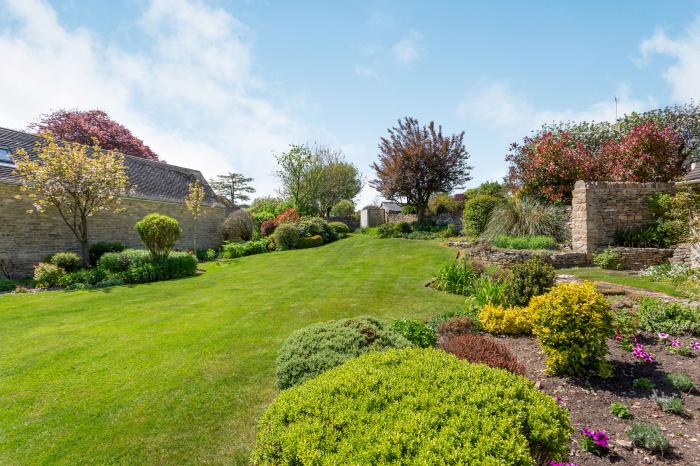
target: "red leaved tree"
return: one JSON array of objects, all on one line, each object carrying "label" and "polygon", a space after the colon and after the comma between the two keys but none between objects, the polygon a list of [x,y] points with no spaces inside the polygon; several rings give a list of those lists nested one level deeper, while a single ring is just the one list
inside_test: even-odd
[{"label": "red leaved tree", "polygon": [[431,196],[439,192],[448,192],[461,187],[471,179],[470,174],[471,167],[467,164],[469,156],[463,143],[464,132],[448,136],[443,136],[441,127],[436,128],[432,121],[426,126],[421,127],[415,118],[408,117],[398,121],[398,126],[388,130],[388,137],[380,139],[379,150],[379,162],[372,165],[377,178],[369,183],[388,199],[395,200],[404,199],[416,208],[418,223],[423,221],[425,211]]},{"label": "red leaved tree", "polygon": [[102,148],[106,150],[114,150],[126,154],[152,160],[159,160],[158,155],[151,150],[142,140],[136,137],[124,126],[111,119],[105,112],[100,110],[78,111],[59,110],[43,116],[38,122],[31,124],[29,128],[39,133],[51,132],[59,140],[87,145],[93,145],[96,138]]}]

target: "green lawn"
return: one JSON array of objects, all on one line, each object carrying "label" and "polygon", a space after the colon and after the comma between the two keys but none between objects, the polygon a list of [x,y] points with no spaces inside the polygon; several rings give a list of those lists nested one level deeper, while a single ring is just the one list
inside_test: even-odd
[{"label": "green lawn", "polygon": [[570,274],[586,280],[604,281],[620,285],[630,286],[663,293],[673,296],[680,297],[685,297],[688,293],[683,291],[681,287],[668,280],[662,281],[655,281],[649,278],[631,274],[625,271],[619,271],[605,270],[598,267],[587,267],[581,268],[561,269],[556,272],[560,274]]},{"label": "green lawn", "polygon": [[254,439],[256,418],[275,396],[274,361],[279,346],[291,332],[312,322],[361,315],[371,315],[387,319],[402,317],[428,317],[449,309],[459,309],[464,299],[423,287],[425,282],[454,252],[427,241],[379,240],[358,235],[321,248],[251,256],[225,263],[205,264],[206,273],[195,278],[137,286],[75,292],[51,292],[0,296],[0,464],[143,464],[246,463]]}]

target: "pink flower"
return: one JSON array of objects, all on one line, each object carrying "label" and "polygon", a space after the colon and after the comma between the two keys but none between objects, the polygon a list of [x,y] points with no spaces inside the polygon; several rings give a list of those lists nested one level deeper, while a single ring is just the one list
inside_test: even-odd
[{"label": "pink flower", "polygon": [[642,360],[649,363],[655,362],[653,356],[649,353],[645,351],[643,345],[636,343],[632,351],[632,355],[638,360]]},{"label": "pink flower", "polygon": [[681,347],[682,345],[681,341],[678,339],[676,338],[671,341],[671,346],[674,347]]},{"label": "pink flower", "polygon": [[693,340],[690,345],[690,348],[693,350],[700,350],[700,342],[696,341],[698,340]]},{"label": "pink flower", "polygon": [[664,332],[659,332],[657,335],[659,339],[664,340],[669,338],[669,334]]}]

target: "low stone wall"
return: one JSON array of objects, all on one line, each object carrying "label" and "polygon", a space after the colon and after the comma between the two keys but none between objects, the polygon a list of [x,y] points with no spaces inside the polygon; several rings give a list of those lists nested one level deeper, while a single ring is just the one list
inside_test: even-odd
[{"label": "low stone wall", "polygon": [[621,256],[622,267],[627,270],[641,270],[650,266],[659,265],[669,260],[674,254],[675,249],[647,248],[614,247],[613,249],[619,252]]},{"label": "low stone wall", "polygon": [[411,223],[417,221],[417,214],[390,213],[386,213],[385,217],[386,223],[395,223],[404,222]]},{"label": "low stone wall", "polygon": [[669,259],[670,264],[690,264],[691,260],[691,245],[688,243],[683,243],[676,246],[674,250],[673,254]]},{"label": "low stone wall", "polygon": [[561,251],[544,251],[516,250],[495,248],[485,245],[476,245],[466,242],[451,242],[447,244],[458,249],[463,249],[466,256],[476,259],[488,265],[492,265],[502,267],[507,267],[516,263],[525,261],[533,257],[539,257],[543,262],[548,263],[557,269],[587,266],[588,262],[586,254],[567,250]]}]

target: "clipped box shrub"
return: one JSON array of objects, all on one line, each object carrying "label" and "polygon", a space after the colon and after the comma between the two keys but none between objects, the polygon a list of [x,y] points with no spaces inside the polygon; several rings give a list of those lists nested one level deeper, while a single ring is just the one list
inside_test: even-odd
[{"label": "clipped box shrub", "polygon": [[538,465],[566,458],[571,430],[568,412],[551,397],[535,388],[533,383],[523,377],[480,364],[468,364],[438,349],[403,349],[365,354],[302,384],[282,392],[260,417],[257,437],[251,460],[253,465],[292,464],[452,464],[494,465],[499,464]]},{"label": "clipped box shrub", "polygon": [[168,257],[155,262],[161,280],[180,278],[192,276],[196,273],[198,263],[196,257],[190,254],[183,252],[171,252]]},{"label": "clipped box shrub", "polygon": [[321,246],[324,244],[323,238],[319,235],[315,235],[313,236],[300,238],[297,242],[296,249],[302,249],[313,248]]},{"label": "clipped box shrub", "polygon": [[377,351],[393,348],[410,347],[411,343],[402,336],[385,326],[379,320],[369,317],[359,317],[312,324],[295,332],[285,341],[277,357],[277,384],[279,388],[284,389],[301,383],[312,378],[325,371],[341,364],[349,359],[370,351]]},{"label": "clipped box shrub", "polygon": [[425,348],[434,347],[437,342],[437,336],[433,329],[426,325],[425,323],[418,320],[409,320],[403,319],[392,322],[391,329],[400,334],[414,345],[418,347]]},{"label": "clipped box shrub", "polygon": [[60,252],[52,255],[49,262],[54,265],[63,269],[68,273],[76,271],[80,269],[82,265],[82,261],[80,257],[76,254],[72,252]]},{"label": "clipped box shrub", "polygon": [[65,270],[51,263],[39,263],[34,268],[34,279],[38,287],[44,288],[53,287],[58,285],[63,276],[66,274]]},{"label": "clipped box shrub", "polygon": [[278,250],[289,250],[295,248],[300,237],[299,231],[295,225],[290,223],[282,223],[277,227],[272,236]]},{"label": "clipped box shrub", "polygon": [[329,222],[328,224],[330,228],[334,231],[339,238],[345,237],[346,235],[350,233],[350,229],[348,225],[342,222],[338,221],[333,221],[335,222]]},{"label": "clipped box shrub", "polygon": [[541,295],[549,291],[554,285],[556,274],[555,269],[550,265],[545,263],[537,257],[533,257],[523,262],[515,264],[510,268],[507,278],[504,281],[504,301],[507,305],[514,306],[527,306],[533,296]]},{"label": "clipped box shrub", "polygon": [[547,371],[551,374],[577,376],[584,375],[593,370],[601,377],[612,376],[610,364],[604,359],[608,351],[606,340],[613,332],[613,317],[609,303],[603,295],[599,293],[590,281],[582,284],[574,283],[559,284],[546,294],[532,298],[529,307],[533,316],[533,332],[546,356]]},{"label": "clipped box shrub", "polygon": [[165,215],[153,213],[146,216],[133,226],[150,252],[153,258],[166,257],[172,249],[175,243],[180,236],[182,231],[177,220],[171,217]]},{"label": "clipped box shrub", "polygon": [[491,215],[494,209],[502,200],[501,198],[486,194],[479,194],[469,199],[464,203],[463,218],[464,229],[466,234],[472,236],[478,236],[483,233],[489,221]]},{"label": "clipped box shrub", "polygon": [[90,264],[93,266],[97,265],[99,261],[103,254],[110,252],[121,252],[127,249],[127,247],[125,244],[118,242],[97,242],[90,245],[89,250],[89,254]]},{"label": "clipped box shrub", "polygon": [[262,240],[257,240],[238,243],[227,243],[222,246],[222,252],[221,256],[226,259],[231,259],[268,252],[269,239],[260,239]]},{"label": "clipped box shrub", "polygon": [[524,367],[504,344],[493,339],[485,336],[474,334],[465,334],[457,335],[453,334],[447,336],[441,340],[440,347],[445,351],[454,355],[458,358],[474,363],[481,363],[493,367],[504,369],[515,374],[524,375],[526,371]]},{"label": "clipped box shrub", "polygon": [[489,303],[483,306],[479,314],[479,319],[482,330],[495,335],[525,335],[532,333],[532,316],[528,308],[518,307],[505,307],[501,305],[496,305]]}]

